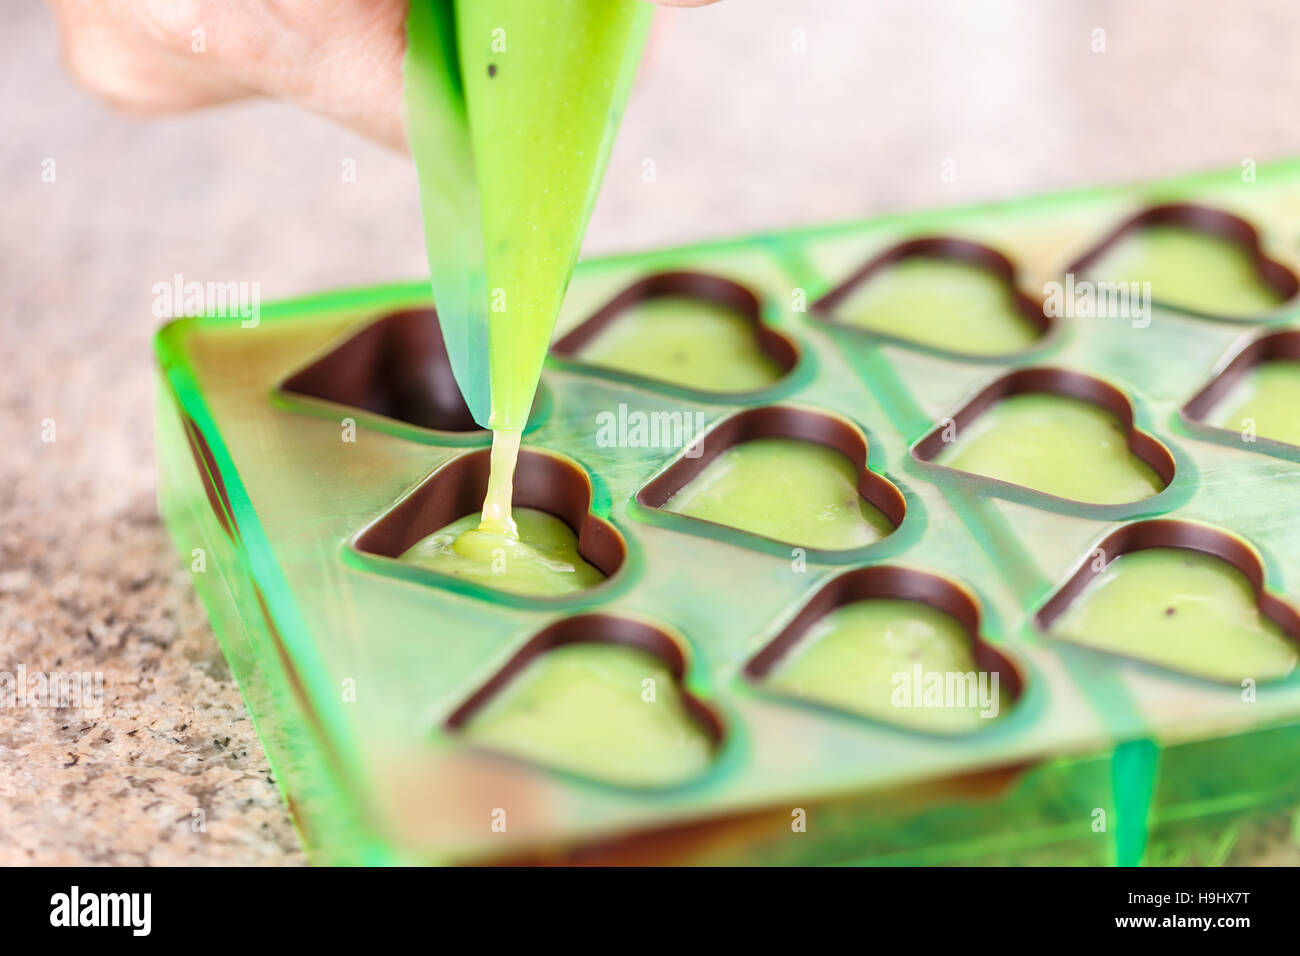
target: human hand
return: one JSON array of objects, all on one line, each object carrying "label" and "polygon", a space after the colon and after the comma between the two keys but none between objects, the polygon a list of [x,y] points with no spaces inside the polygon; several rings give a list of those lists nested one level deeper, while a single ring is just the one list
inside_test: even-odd
[{"label": "human hand", "polygon": [[[251,96],[279,97],[337,121],[394,148],[406,148],[402,114],[402,68],[408,0],[251,0],[48,0],[61,32],[63,53],[71,72],[85,87],[117,107],[140,114],[162,114],[199,108]],[[716,0],[653,0],[665,6],[702,6]]]}]

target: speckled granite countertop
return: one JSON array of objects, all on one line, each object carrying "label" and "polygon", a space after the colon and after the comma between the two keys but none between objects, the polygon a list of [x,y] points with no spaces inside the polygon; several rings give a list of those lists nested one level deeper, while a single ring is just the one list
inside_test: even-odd
[{"label": "speckled granite countertop", "polygon": [[[103,672],[103,713],[28,707],[0,710],[0,864],[290,864],[304,859],[239,694],[155,514],[151,401],[152,284],[174,276],[261,282],[263,299],[421,274],[423,263],[413,175],[407,162],[314,118],[271,104],[246,104],[148,124],[113,116],[76,90],[58,69],[52,26],[40,4],[0,10],[0,109],[5,131],[0,157],[0,331],[0,669]],[[966,4],[881,0],[728,0],[713,9],[662,14],[589,234],[588,251],[648,247],[728,234],[1094,183],[1126,181],[1300,153],[1300,125],[1291,120],[1300,83],[1300,15],[1277,3],[1099,2],[1078,13],[1029,0]],[[1276,820],[1242,833],[1227,856],[1233,862],[1297,862],[1286,820]],[[1091,53],[1090,36],[1105,28],[1107,52]],[[343,184],[340,167],[355,159],[358,181]],[[943,160],[955,159],[956,182],[939,177]],[[640,177],[646,157],[656,160],[656,182]],[[55,160],[55,182],[40,178],[47,159]],[[54,422],[54,442],[41,441],[47,419]]]}]

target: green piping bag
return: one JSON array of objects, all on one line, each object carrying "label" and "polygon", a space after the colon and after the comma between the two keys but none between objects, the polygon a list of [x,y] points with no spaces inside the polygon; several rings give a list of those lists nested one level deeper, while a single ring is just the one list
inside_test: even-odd
[{"label": "green piping bag", "polygon": [[454,375],[476,423],[495,430],[520,433],[527,422],[547,349],[635,71],[653,7],[642,0],[412,0],[405,71],[407,135],[418,173],[432,290]]}]

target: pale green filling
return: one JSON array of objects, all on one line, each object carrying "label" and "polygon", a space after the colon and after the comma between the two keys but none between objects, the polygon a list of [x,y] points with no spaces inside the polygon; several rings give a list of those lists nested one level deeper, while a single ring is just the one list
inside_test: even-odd
[{"label": "pale green filling", "polygon": [[1132,282],[1151,282],[1151,296],[1157,301],[1192,309],[1228,315],[1247,316],[1269,311],[1283,301],[1275,290],[1261,281],[1253,260],[1239,245],[1225,238],[1178,227],[1154,226],[1127,234],[1088,271],[1087,279]]},{"label": "pale green filling", "polygon": [[478,513],[467,515],[419,541],[401,556],[401,560],[423,567],[508,592],[540,596],[568,594],[597,585],[605,579],[603,574],[579,555],[576,535],[566,523],[548,513],[526,508],[515,508],[513,514],[520,537],[480,530]]},{"label": "pale green filling", "polygon": [[1274,622],[1261,614],[1248,581],[1239,570],[1217,557],[1182,549],[1153,548],[1120,555],[1069,607],[1051,629],[1055,636],[1208,678],[1236,682],[1249,678],[1258,681],[1284,676],[1296,666],[1297,647]]},{"label": "pale green filling", "polygon": [[1270,439],[1300,445],[1300,360],[1277,360],[1262,363],[1250,371],[1232,390],[1216,411],[1211,423],[1224,428],[1240,431],[1243,435]]},{"label": "pale green filling", "polygon": [[479,744],[552,767],[610,782],[630,786],[667,786],[683,782],[702,772],[713,758],[713,741],[685,710],[681,692],[665,665],[651,654],[625,646],[587,643],[560,646],[537,657],[465,726],[467,736]]},{"label": "pale green filling", "polygon": [[581,350],[579,357],[583,362],[700,390],[719,392],[742,392],[760,389],[778,380],[783,373],[774,361],[760,348],[753,328],[740,314],[716,304],[683,297],[672,297],[647,300],[620,314]]},{"label": "pale green filling", "polygon": [[768,686],[788,694],[913,729],[938,732],[964,732],[987,725],[1007,711],[1011,700],[998,675],[990,672],[981,680],[973,657],[969,635],[953,617],[915,600],[869,599],[841,606],[817,622],[767,679]]},{"label": "pale green filling", "polygon": [[804,440],[771,438],[754,440],[731,447],[714,459],[699,475],[664,504],[666,510],[718,523],[799,546],[842,551],[876,542],[893,531],[893,525],[883,513],[859,494],[857,472],[848,458],[835,449]]},{"label": "pale green filling", "polygon": [[977,265],[919,256],[903,260],[876,273],[854,289],[834,310],[836,320],[923,344],[969,354],[999,354],[1026,349],[1042,335],[1038,327],[1015,308],[1012,292],[1002,278]]},{"label": "pale green filling", "polygon": [[1130,452],[1124,427],[1112,413],[1091,403],[1070,397],[1045,393],[1025,393],[1006,398],[984,412],[957,434],[956,440],[935,458],[939,464],[1013,483],[1072,500],[1100,504],[1126,503],[1150,497],[1165,487],[1155,470]]}]

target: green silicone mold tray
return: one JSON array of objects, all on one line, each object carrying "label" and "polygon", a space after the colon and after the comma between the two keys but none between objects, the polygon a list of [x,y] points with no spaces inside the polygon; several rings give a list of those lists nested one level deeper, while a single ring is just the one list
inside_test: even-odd
[{"label": "green silicone mold tray", "polygon": [[[516,502],[560,517],[607,581],[584,592],[532,599],[402,562],[412,543],[477,507],[489,435],[475,428],[451,382],[424,282],[332,293],[267,306],[254,328],[223,316],[178,319],[157,334],[160,507],[246,699],[311,858],[318,862],[865,862],[1016,861],[1132,864],[1166,860],[1254,814],[1278,814],[1300,802],[1300,676],[1293,667],[1300,620],[1288,598],[1300,595],[1300,450],[1215,411],[1264,362],[1293,358],[1300,220],[1300,162],[1147,186],[1103,189],[582,262],[574,275],[525,440]],[[945,653],[1001,680],[1000,714],[951,733],[789,686],[838,678],[822,663],[783,671],[846,605],[874,598],[919,604],[948,622]],[[766,440],[810,442],[835,452],[834,500],[874,521],[870,536],[804,545],[781,521],[810,520],[800,495],[821,481],[782,484],[780,444],[748,458],[749,508],[763,519],[739,529],[715,511],[687,513],[675,496],[735,448]],[[1199,637],[1146,647],[1138,613],[1113,633],[1055,634],[1090,595],[1124,596],[1112,583],[1128,566],[1149,577],[1152,548],[1188,557],[1186,580],[1213,581],[1224,612],[1259,618],[1240,640],[1274,642],[1237,654],[1178,593],[1137,599],[1152,629],[1200,626]],[[717,328],[721,352],[756,369],[721,386],[691,379],[710,363],[660,347],[652,325],[622,329],[617,363],[588,352],[618,322],[674,321],[687,349],[711,348],[703,330]],[[1154,274],[1151,309],[1094,308],[1080,282],[1136,280]],[[1113,470],[1139,491],[1093,495]],[[652,742],[675,749],[672,766],[658,764]],[[699,309],[701,325],[675,320],[674,309]]]}]

